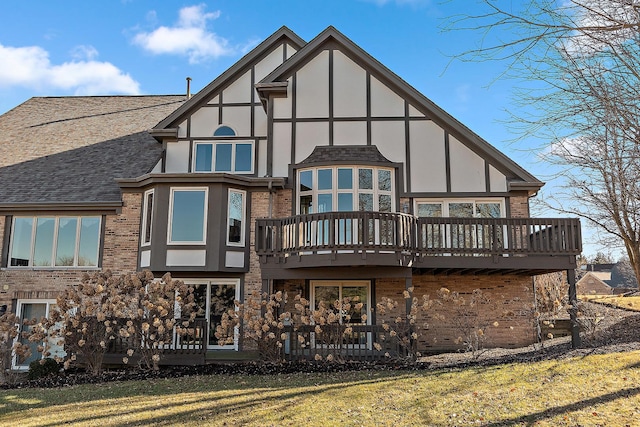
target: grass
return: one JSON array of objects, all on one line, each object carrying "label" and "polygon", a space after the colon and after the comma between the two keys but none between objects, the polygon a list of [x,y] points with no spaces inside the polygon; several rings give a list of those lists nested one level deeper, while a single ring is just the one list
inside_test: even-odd
[{"label": "grass", "polygon": [[640,351],[568,359],[453,370],[388,372],[370,371],[323,374],[298,374],[267,376],[197,376],[176,379],[137,381],[66,387],[62,389],[25,389],[0,391],[0,425],[53,426],[65,424],[107,426],[138,425],[188,425],[227,426],[246,425],[275,426],[321,425],[458,426],[519,426],[632,425],[640,416]]},{"label": "grass", "polygon": [[606,304],[607,305],[621,308],[632,311],[636,311],[640,312],[640,296],[626,297],[619,296],[601,295],[587,295],[579,297],[581,299],[585,299],[589,301]]}]

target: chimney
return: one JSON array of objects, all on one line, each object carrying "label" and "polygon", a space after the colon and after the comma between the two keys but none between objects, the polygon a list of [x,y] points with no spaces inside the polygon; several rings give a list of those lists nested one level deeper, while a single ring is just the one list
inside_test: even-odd
[{"label": "chimney", "polygon": [[192,81],[191,77],[186,77],[187,85],[187,90],[186,95],[187,99],[190,99],[191,97],[191,93],[190,89],[191,79]]}]

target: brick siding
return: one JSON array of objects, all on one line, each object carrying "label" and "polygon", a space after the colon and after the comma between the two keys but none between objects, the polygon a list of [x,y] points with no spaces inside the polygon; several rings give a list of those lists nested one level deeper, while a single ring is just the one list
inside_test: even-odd
[{"label": "brick siding", "polygon": [[[107,215],[104,226],[102,271],[109,269],[115,274],[119,274],[136,271],[137,267],[139,230],[140,225],[141,193],[124,193],[122,197],[124,204],[119,215]],[[58,294],[68,286],[79,283],[85,273],[93,274],[97,269],[5,269],[0,270],[0,305],[6,304],[11,311],[16,311],[12,304],[12,300],[19,299],[55,299]],[[5,216],[0,216],[0,251],[4,232]]]}]

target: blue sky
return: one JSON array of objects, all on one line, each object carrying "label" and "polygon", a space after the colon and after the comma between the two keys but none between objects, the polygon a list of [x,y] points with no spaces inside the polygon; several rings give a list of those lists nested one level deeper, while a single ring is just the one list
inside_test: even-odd
[{"label": "blue sky", "polygon": [[[470,33],[441,31],[448,17],[473,10],[475,2],[467,0],[406,0],[240,1],[170,1],[126,0],[76,1],[27,0],[4,3],[0,37],[0,114],[35,96],[126,94],[185,94],[187,75],[192,78],[192,92],[201,89],[253,47],[284,24],[308,42],[326,27],[332,25],[397,74],[478,134],[541,179],[546,181],[548,170],[528,148],[538,146],[543,142],[532,140],[510,143],[514,138],[503,123],[508,117],[513,81],[494,81],[503,71],[504,64],[487,62],[465,63],[450,60],[453,55],[475,47],[477,42]],[[587,247],[586,253],[595,253],[596,247]],[[551,184],[543,191],[551,191]]]}]

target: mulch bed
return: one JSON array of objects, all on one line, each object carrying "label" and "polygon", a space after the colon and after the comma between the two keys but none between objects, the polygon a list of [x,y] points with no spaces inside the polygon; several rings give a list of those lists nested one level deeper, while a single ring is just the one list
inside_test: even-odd
[{"label": "mulch bed", "polygon": [[42,388],[63,387],[81,384],[92,384],[116,381],[141,380],[182,377],[197,375],[229,375],[233,374],[254,375],[267,375],[297,373],[340,372],[358,370],[412,370],[457,369],[475,366],[493,366],[502,364],[535,362],[543,360],[571,358],[592,354],[600,354],[640,350],[640,313],[616,309],[609,309],[599,333],[590,340],[584,340],[583,348],[572,349],[570,337],[557,338],[523,348],[513,349],[487,349],[475,354],[467,353],[448,353],[422,357],[417,363],[389,362],[356,362],[338,363],[294,362],[273,364],[252,362],[213,364],[198,366],[179,366],[163,367],[158,371],[148,371],[136,369],[122,369],[105,371],[99,376],[92,376],[80,370],[63,371],[60,375],[32,380],[0,385],[2,389],[17,388]]}]

